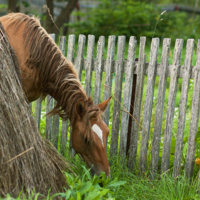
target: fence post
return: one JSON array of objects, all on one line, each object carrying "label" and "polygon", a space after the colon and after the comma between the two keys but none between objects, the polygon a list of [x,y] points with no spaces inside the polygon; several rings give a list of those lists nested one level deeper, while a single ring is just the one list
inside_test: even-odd
[{"label": "fence post", "polygon": [[175,102],[177,89],[178,75],[179,70],[180,66],[181,55],[183,44],[183,40],[181,39],[177,39],[176,42],[174,52],[173,62],[172,67],[173,67],[172,76],[170,80],[170,87],[169,92],[167,112],[166,119],[164,136],[164,140],[162,156],[161,171],[163,173],[167,170],[169,169],[169,158],[170,154],[171,138],[173,123],[174,116]]},{"label": "fence post", "polygon": [[97,49],[97,64],[95,68],[95,83],[94,100],[94,104],[96,105],[100,103],[101,89],[102,72],[103,63],[104,57],[104,51],[105,41],[105,37],[103,36],[102,35],[99,39]]},{"label": "fence post", "polygon": [[118,139],[119,131],[120,115],[121,99],[122,83],[123,71],[124,65],[123,67],[124,62],[124,58],[125,42],[125,36],[119,36],[118,38],[117,57],[116,63],[115,66],[115,89],[114,98],[113,115],[112,132],[111,136],[110,155],[112,157],[116,155],[117,155],[118,147]]},{"label": "fence post", "polygon": [[[113,63],[114,59],[115,45],[116,36],[109,36],[108,41],[108,46],[106,62],[105,67],[105,82],[104,97],[104,101],[108,99],[111,96],[112,92],[112,78],[113,66],[114,68]],[[103,117],[104,120],[108,127],[109,125],[109,119],[110,107],[110,103],[107,108],[104,112]]]},{"label": "fence post", "polygon": [[133,119],[131,117],[132,123],[133,121],[132,126],[130,142],[129,154],[128,163],[128,168],[133,171],[136,163],[137,151],[138,135],[139,127],[140,119],[141,105],[143,92],[144,80],[145,69],[146,59],[145,51],[146,37],[141,37],[140,39],[139,58],[137,69],[137,77],[136,88],[135,97]]},{"label": "fence post", "polygon": [[159,44],[159,38],[154,38],[152,41],[151,45],[150,60],[148,70],[148,74],[147,85],[145,101],[144,112],[143,122],[142,137],[140,152],[140,162],[139,164],[140,168],[140,172],[143,173],[145,171],[146,167],[147,154],[148,146],[148,142],[149,136],[150,126],[152,111],[152,107],[154,94],[155,76],[157,61],[158,52]]},{"label": "fence post", "polygon": [[91,90],[91,85],[92,73],[94,58],[93,59],[94,53],[95,37],[94,35],[88,35],[87,53],[86,67],[85,84],[85,90],[88,97],[90,96]]},{"label": "fence post", "polygon": [[169,65],[169,53],[170,49],[171,39],[164,38],[166,39],[163,40],[162,57],[161,64],[160,69],[161,67],[161,73],[159,79],[159,83],[157,100],[156,109],[155,119],[154,130],[152,146],[151,157],[151,164],[150,168],[151,172],[151,176],[152,180],[154,178],[158,168],[158,164],[160,147],[161,133],[162,129],[163,113],[164,104],[165,98],[166,84],[167,78],[166,74],[167,68]]},{"label": "fence post", "polygon": [[[188,143],[188,147],[187,152],[185,169],[186,171],[186,176],[189,178],[191,178],[193,173],[194,162],[195,156],[195,149],[196,145],[195,141],[196,135],[198,128],[199,117],[200,105],[200,40],[198,40],[197,49],[197,56],[196,67],[196,71],[194,79],[194,86],[192,104],[191,119],[190,126]],[[200,172],[199,175],[198,179],[200,180]]]},{"label": "fence post", "polygon": [[[68,39],[68,43],[67,56],[67,60],[73,62],[74,62],[74,58],[75,44],[75,35],[71,34],[73,35],[69,35]],[[70,127],[70,136],[69,151],[69,156],[73,157],[71,156],[75,155],[75,152],[72,146],[72,138],[71,140],[72,136],[71,138],[72,127]]]},{"label": "fence post", "polygon": [[126,154],[127,137],[128,129],[129,114],[128,114],[130,110],[131,95],[133,80],[133,76],[135,65],[135,58],[137,43],[136,38],[132,36],[131,38],[130,36],[128,54],[127,65],[125,73],[125,83],[123,101],[123,108],[121,123],[120,145],[119,153],[122,160],[125,160]]}]

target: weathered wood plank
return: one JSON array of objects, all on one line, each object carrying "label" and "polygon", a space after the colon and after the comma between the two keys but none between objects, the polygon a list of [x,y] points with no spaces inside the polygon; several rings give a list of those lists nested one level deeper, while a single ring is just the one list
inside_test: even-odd
[{"label": "weathered wood plank", "polygon": [[135,58],[137,43],[136,38],[132,36],[129,41],[128,57],[128,61],[126,70],[125,81],[124,91],[123,100],[123,108],[124,112],[122,112],[121,126],[120,143],[120,150],[119,148],[120,157],[125,160],[126,152],[127,139],[128,127],[129,116],[130,108],[131,97],[133,78],[133,73],[135,64]]},{"label": "weathered wood plank", "polygon": [[86,71],[85,86],[85,90],[88,97],[90,96],[91,90],[91,85],[92,73],[94,57],[94,50],[95,40],[95,36],[93,35],[88,35],[87,53],[86,65],[87,65]]},{"label": "weathered wood plank", "polygon": [[67,60],[73,63],[74,61],[74,53],[75,49],[74,51],[75,45],[75,36],[76,35],[72,34],[71,35],[70,34],[68,38],[67,53]]},{"label": "weathered wood plank", "polygon": [[94,99],[94,104],[97,105],[100,103],[101,89],[102,72],[103,61],[104,57],[104,50],[105,42],[105,38],[104,36],[100,36],[97,46],[97,65],[95,67],[95,82]]},{"label": "weathered wood plank", "polygon": [[182,81],[182,86],[180,102],[179,107],[179,115],[177,132],[176,139],[176,143],[174,159],[173,176],[176,177],[179,173],[181,165],[182,152],[183,148],[183,141],[185,125],[186,112],[187,104],[188,91],[190,78],[191,69],[193,52],[194,46],[194,41],[193,39],[189,39],[187,42],[186,50],[185,59],[184,65],[185,69],[184,77]]},{"label": "weathered wood plank", "polygon": [[176,42],[174,51],[173,64],[173,75],[170,80],[170,86],[169,91],[168,104],[167,111],[165,128],[164,135],[164,140],[162,158],[161,169],[162,173],[163,173],[169,169],[170,150],[171,144],[171,139],[173,123],[174,115],[175,103],[177,88],[178,77],[178,73],[180,65],[181,56],[183,44],[183,40],[181,39],[177,39]]},{"label": "weathered wood plank", "polygon": [[[68,132],[68,121],[66,121],[62,120],[62,124],[61,137],[60,146],[60,150],[63,155],[65,155],[66,151],[67,136]],[[66,38],[65,36],[61,36],[60,39],[59,44],[59,48],[63,54],[64,56],[65,54]]]},{"label": "weathered wood plank", "polygon": [[[75,46],[75,35],[69,35],[68,42],[67,58],[68,61],[73,62],[74,62],[74,58]],[[69,152],[69,156],[72,156],[74,153],[75,152],[72,146],[72,142],[71,137],[72,127],[70,127],[70,137]],[[68,120],[67,121],[68,123]]]},{"label": "weathered wood plank", "polygon": [[[51,140],[52,134],[51,136],[52,132],[52,116],[47,116],[46,119],[45,135],[45,138],[49,140]],[[49,95],[47,95],[46,100],[47,104],[46,102],[46,114],[48,114],[53,108],[53,98]]]},{"label": "weathered wood plank", "polygon": [[[112,73],[114,66],[113,67],[114,58],[115,48],[115,44],[116,36],[109,36],[108,41],[108,45],[107,56],[105,66],[105,81],[104,96],[104,100],[106,100],[111,96],[112,92]],[[103,117],[104,122],[109,126],[109,119],[110,107],[110,103],[107,108],[104,112]]]},{"label": "weathered wood plank", "polygon": [[115,91],[114,96],[115,100],[114,101],[113,111],[113,115],[112,132],[111,137],[110,156],[112,157],[115,155],[117,155],[118,147],[118,138],[119,132],[120,114],[120,109],[122,85],[123,69],[123,65],[125,45],[125,36],[119,36],[118,38],[117,57],[115,69]]},{"label": "weathered wood plank", "polygon": [[151,157],[151,163],[150,167],[151,173],[152,178],[154,178],[156,171],[157,173],[159,156],[160,147],[161,133],[162,129],[163,113],[164,103],[165,99],[166,83],[167,79],[166,74],[166,70],[169,64],[169,53],[170,49],[171,39],[166,39],[166,37],[163,41],[162,55],[161,62],[162,70],[163,68],[162,73],[159,79],[159,84],[158,91],[157,102],[155,118],[154,130],[152,146]]},{"label": "weathered wood plank", "polygon": [[154,94],[155,76],[157,59],[159,46],[159,38],[156,38],[152,39],[151,47],[150,58],[148,73],[147,85],[145,101],[144,110],[143,125],[142,134],[142,138],[140,152],[140,162],[139,164],[141,173],[145,171],[146,167],[147,152],[148,148],[148,143],[150,126],[152,110],[152,107]]},{"label": "weathered wood plank", "polygon": [[[188,178],[191,178],[193,174],[193,171],[195,159],[195,151],[196,145],[195,141],[196,135],[198,128],[199,117],[200,107],[200,40],[198,40],[197,49],[197,56],[196,67],[197,65],[196,71],[196,75],[194,79],[194,85],[193,96],[192,105],[191,118],[189,134],[188,146],[186,159],[186,163],[185,167],[186,175]],[[199,174],[199,181],[200,179],[200,172]]]},{"label": "weathered wood plank", "polygon": [[40,129],[40,125],[41,113],[41,106],[42,98],[41,97],[35,101],[35,118],[38,128],[39,129]]},{"label": "weathered wood plank", "polygon": [[131,171],[135,169],[134,168],[136,163],[137,152],[138,134],[140,119],[141,106],[143,90],[144,82],[145,65],[146,61],[145,51],[146,37],[141,37],[140,39],[139,58],[138,66],[137,71],[137,77],[136,88],[135,97],[134,108],[133,117],[135,118],[132,118],[133,122],[132,121],[131,136],[130,146],[129,150],[128,167]]},{"label": "weathered wood plank", "polygon": [[76,68],[79,79],[81,80],[81,76],[82,72],[84,59],[83,58],[84,54],[85,42],[86,37],[83,35],[79,35],[78,46],[77,52],[77,56],[75,60],[75,68]]},{"label": "weathered wood plank", "polygon": [[[54,115],[53,118],[52,132],[51,135],[52,136],[51,139],[52,142],[56,149],[58,146],[58,142],[59,126],[59,117],[58,115]],[[55,34],[51,34],[53,35],[50,34],[52,38],[55,42]],[[55,99],[54,102],[54,107],[55,107],[57,103]],[[61,47],[65,44],[59,44],[59,47]],[[62,38],[59,42],[59,43],[63,42],[63,40]]]},{"label": "weathered wood plank", "polygon": [[[83,64],[87,62],[84,62],[83,56],[85,44],[85,36],[83,35],[79,35],[78,47],[76,60],[75,58],[74,60],[74,56],[75,48],[74,50],[75,44],[75,35],[69,35],[68,43],[67,60],[68,60],[75,63],[75,67],[77,71],[79,79],[81,80],[82,68]],[[70,127],[70,138],[69,151],[69,155],[72,156],[76,153],[75,152],[72,146],[72,142],[71,137],[72,127]]]}]

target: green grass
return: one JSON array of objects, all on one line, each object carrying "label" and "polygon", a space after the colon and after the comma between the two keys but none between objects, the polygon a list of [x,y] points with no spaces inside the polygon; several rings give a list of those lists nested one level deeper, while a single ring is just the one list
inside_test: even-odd
[{"label": "green grass", "polygon": [[[190,183],[190,181],[184,176],[180,176],[177,178],[172,178],[170,174],[161,175],[157,175],[156,180],[151,180],[147,177],[148,172],[142,176],[137,176],[130,172],[129,172],[127,168],[123,168],[120,162],[115,161],[115,165],[111,165],[111,178],[105,178],[105,174],[102,174],[100,178],[95,176],[91,177],[89,172],[86,168],[84,163],[77,157],[73,162],[78,167],[74,170],[77,173],[78,177],[73,176],[73,175],[66,173],[66,177],[70,187],[65,193],[60,193],[45,197],[39,194],[33,192],[28,198],[27,196],[16,198],[17,200],[21,199],[36,200],[40,198],[45,199],[51,200],[56,196],[63,197],[64,199],[75,200],[99,200],[103,199],[112,200],[139,200],[143,199],[154,200],[196,200],[200,199],[200,188],[197,180]],[[11,199],[8,194],[6,199]],[[102,187],[98,186],[101,182]]]}]

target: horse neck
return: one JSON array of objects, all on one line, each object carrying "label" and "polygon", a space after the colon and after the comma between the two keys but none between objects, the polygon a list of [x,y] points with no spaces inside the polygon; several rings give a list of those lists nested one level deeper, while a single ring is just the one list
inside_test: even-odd
[{"label": "horse neck", "polygon": [[48,73],[48,77],[46,78],[46,82],[45,82],[40,86],[45,89],[44,90],[44,94],[48,94],[54,98],[57,102],[57,106],[54,108],[57,108],[53,110],[54,114],[58,114],[61,116],[63,112],[63,110],[66,115],[65,119],[66,118],[68,118],[71,120],[72,115],[75,111],[75,106],[77,102],[81,99],[85,102],[87,103],[88,99],[88,98],[84,89],[79,79],[78,78],[76,71],[73,65],[64,58],[65,59],[60,62],[60,66],[52,66],[48,68],[51,69]]}]

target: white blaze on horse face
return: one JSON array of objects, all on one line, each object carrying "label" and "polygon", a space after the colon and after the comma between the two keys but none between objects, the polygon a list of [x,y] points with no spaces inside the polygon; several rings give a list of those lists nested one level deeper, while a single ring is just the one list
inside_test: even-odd
[{"label": "white blaze on horse face", "polygon": [[104,147],[103,141],[103,137],[101,128],[96,124],[95,123],[92,127],[92,129],[97,135],[100,139],[102,143],[103,147]]}]

